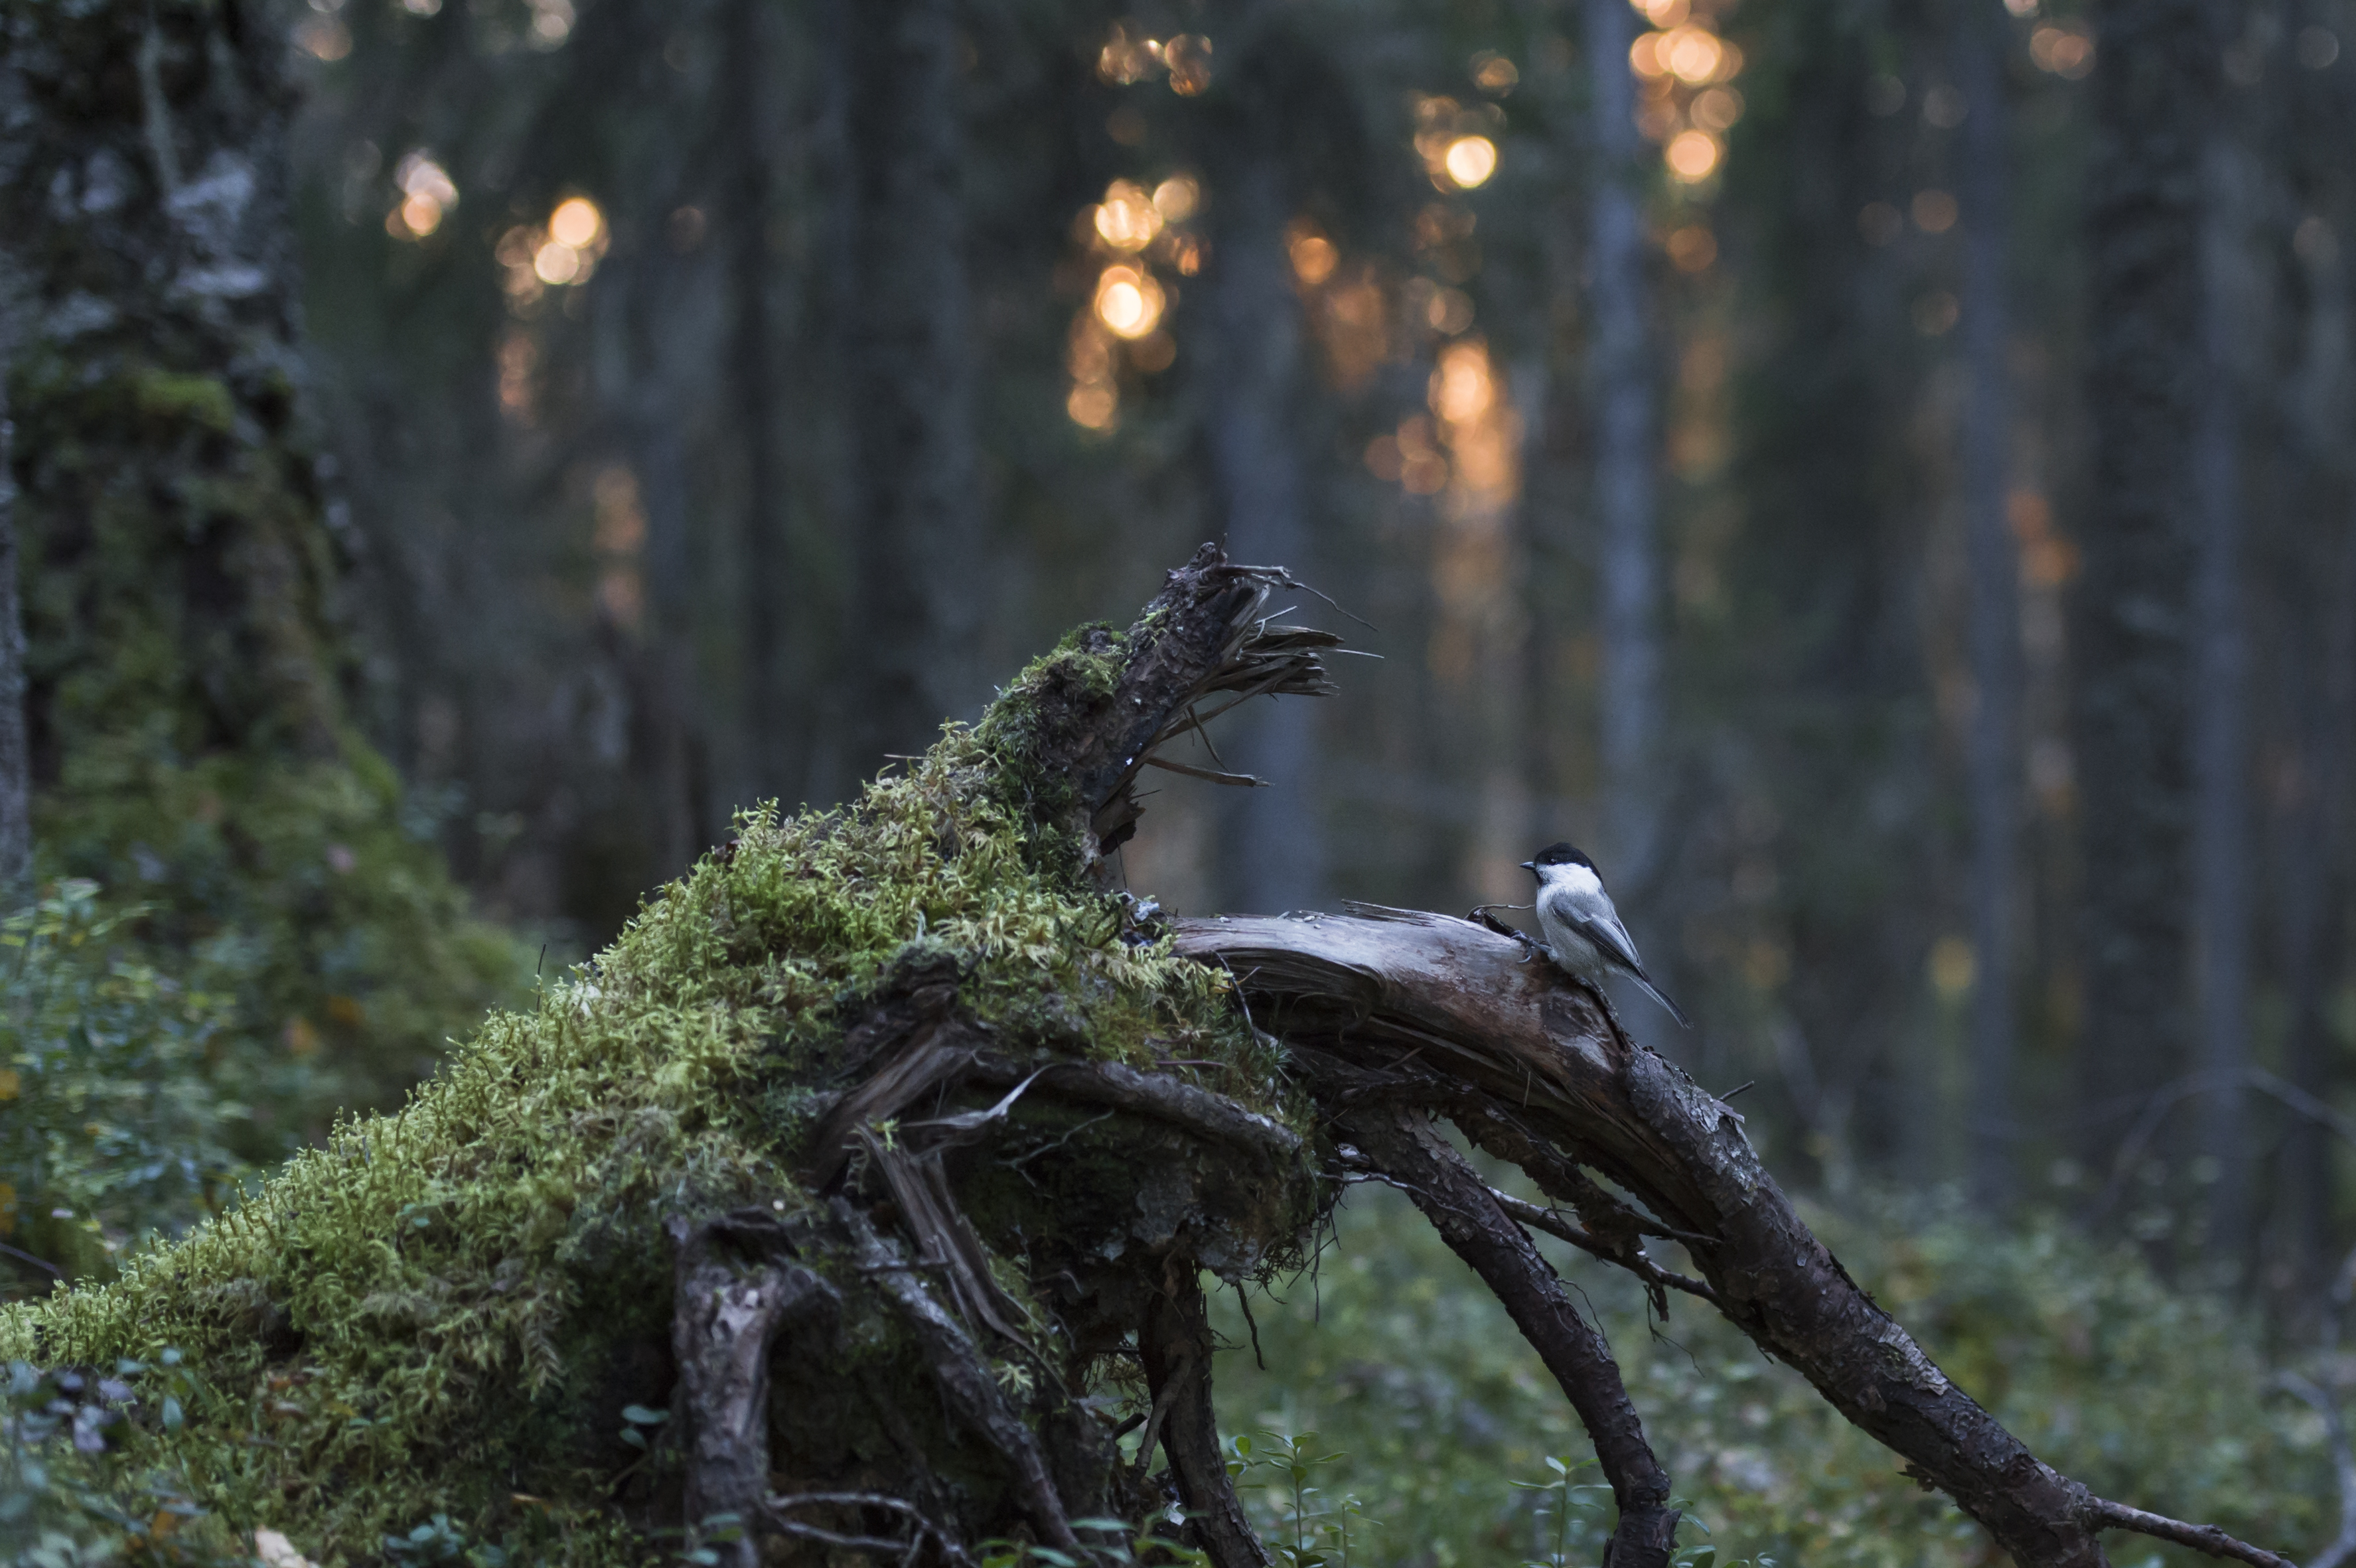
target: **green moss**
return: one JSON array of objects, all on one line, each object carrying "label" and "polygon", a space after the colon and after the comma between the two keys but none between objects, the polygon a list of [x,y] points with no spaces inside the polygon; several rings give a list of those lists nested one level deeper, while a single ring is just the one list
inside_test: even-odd
[{"label": "green moss", "polygon": [[[381,1537],[443,1512],[477,1541],[536,1539],[543,1561],[633,1562],[644,1550],[614,1524],[615,1477],[635,1456],[618,1439],[625,1403],[661,1402],[636,1350],[665,1344],[670,1315],[667,1217],[698,1218],[746,1203],[804,1205],[794,1174],[816,1105],[812,1083],[863,998],[911,966],[953,963],[961,1003],[1014,1050],[1219,1063],[1222,1093],[1300,1122],[1273,1052],[1242,1023],[1222,976],[1129,931],[1120,901],[1087,885],[1063,837],[1007,800],[1006,779],[1042,774],[1032,720],[1106,656],[1076,645],[1031,667],[975,730],[953,727],[922,761],[871,784],[853,809],[783,819],[772,806],[741,816],[734,839],[651,900],[614,946],[541,993],[534,1008],[495,1015],[398,1114],[353,1119],[293,1161],[243,1208],[132,1260],[118,1280],[0,1312],[0,1357],[92,1365],[177,1347],[225,1403],[220,1415],[162,1444],[201,1503],[241,1529],[272,1524],[319,1562],[357,1561]],[[1055,1223],[1054,1205],[1000,1190],[983,1232]],[[1280,1229],[1308,1221],[1274,1200]]]}]

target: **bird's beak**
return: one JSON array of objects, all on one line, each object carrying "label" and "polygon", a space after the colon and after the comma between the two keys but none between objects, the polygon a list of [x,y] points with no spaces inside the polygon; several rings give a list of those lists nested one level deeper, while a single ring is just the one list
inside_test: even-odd
[{"label": "bird's beak", "polygon": [[1526,861],[1518,863],[1521,869],[1536,869],[1536,865],[1534,860],[1526,860]]}]

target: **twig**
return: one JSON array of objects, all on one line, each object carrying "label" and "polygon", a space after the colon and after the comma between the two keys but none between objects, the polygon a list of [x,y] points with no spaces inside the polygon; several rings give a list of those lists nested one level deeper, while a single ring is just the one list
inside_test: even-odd
[{"label": "twig", "polygon": [[2298,1568],[2290,1560],[2240,1541],[2214,1526],[2187,1523],[2097,1497],[2089,1500],[2084,1516],[2091,1528],[2125,1530],[2196,1550],[2209,1555],[2244,1562],[2257,1568]]},{"label": "twig", "polygon": [[1506,1212],[1519,1223],[1557,1237],[1605,1262],[1620,1266],[1649,1284],[1677,1289],[1716,1306],[1719,1298],[1715,1290],[1708,1284],[1660,1268],[1639,1252],[1633,1259],[1615,1253],[1598,1238],[1562,1217],[1558,1211],[1544,1208],[1492,1187],[1491,1195]]},{"label": "twig", "polygon": [[1269,787],[1269,782],[1252,775],[1225,773],[1172,761],[1150,753],[1142,759],[1144,765],[1208,781],[1216,784],[1239,787]]}]

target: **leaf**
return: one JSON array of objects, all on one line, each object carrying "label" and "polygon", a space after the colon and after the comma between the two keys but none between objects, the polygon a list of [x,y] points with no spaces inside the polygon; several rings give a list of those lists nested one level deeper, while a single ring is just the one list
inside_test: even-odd
[{"label": "leaf", "polygon": [[659,1411],[634,1403],[625,1406],[621,1413],[624,1419],[636,1425],[646,1426],[658,1426],[670,1419],[669,1411]]}]

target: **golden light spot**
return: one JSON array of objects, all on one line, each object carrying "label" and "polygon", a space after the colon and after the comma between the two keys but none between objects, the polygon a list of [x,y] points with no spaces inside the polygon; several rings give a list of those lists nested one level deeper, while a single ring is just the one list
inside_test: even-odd
[{"label": "golden light spot", "polygon": [[2034,16],[2039,8],[2040,0],[2004,0],[2005,6],[2009,15],[2019,18],[2025,18]]},{"label": "golden light spot", "polygon": [[603,216],[595,204],[584,197],[575,197],[562,201],[552,211],[549,223],[549,234],[557,242],[577,251],[587,249],[596,240],[604,227]]},{"label": "golden light spot", "polygon": [[1109,186],[1104,201],[1094,209],[1093,226],[1099,238],[1115,250],[1132,252],[1143,250],[1161,230],[1163,219],[1156,206],[1140,186],[1126,180],[1116,180]]},{"label": "golden light spot", "polygon": [[1118,393],[1112,386],[1103,383],[1090,382],[1075,385],[1067,398],[1066,414],[1076,422],[1089,430],[1102,432],[1114,425],[1118,409]]},{"label": "golden light spot", "polygon": [[1297,222],[1289,229],[1287,240],[1289,258],[1296,277],[1302,285],[1313,288],[1323,283],[1333,274],[1339,261],[1338,251],[1330,241],[1301,222]]},{"label": "golden light spot", "polygon": [[1716,36],[1700,27],[1688,26],[1668,32],[1657,48],[1658,59],[1667,71],[1691,86],[1709,82],[1717,76],[1725,59],[1725,47]]},{"label": "golden light spot", "polygon": [[1398,483],[1402,476],[1402,456],[1398,442],[1394,435],[1387,433],[1376,437],[1368,443],[1364,454],[1364,464],[1371,475],[1386,483]]},{"label": "golden light spot", "polygon": [[1959,217],[1959,208],[1955,197],[1949,192],[1935,187],[1917,192],[1911,204],[1912,216],[1917,227],[1927,233],[1944,233],[1954,226]]},{"label": "golden light spot", "polygon": [[2040,492],[2025,489],[2016,489],[2008,494],[2007,500],[2007,516],[2009,526],[2017,539],[2026,544],[2050,533],[2052,518],[2052,509],[2049,499]]},{"label": "golden light spot", "polygon": [[1456,138],[1448,146],[1443,159],[1448,176],[1461,188],[1474,188],[1486,182],[1494,173],[1498,161],[1497,145],[1486,136],[1468,135]]},{"label": "golden light spot", "polygon": [[1638,76],[1648,80],[1657,80],[1668,74],[1669,67],[1661,58],[1660,46],[1667,36],[1658,31],[1639,36],[1630,47],[1630,67]]},{"label": "golden light spot", "polygon": [[1725,133],[1740,121],[1745,106],[1741,94],[1734,89],[1720,86],[1708,88],[1696,97],[1690,108],[1691,119],[1697,127],[1716,133]]},{"label": "golden light spot", "polygon": [[1964,937],[1952,934],[1941,937],[1933,944],[1928,961],[1929,979],[1934,990],[1944,1001],[1955,1002],[1971,990],[1976,976],[1976,954],[1970,942]]},{"label": "golden light spot", "polygon": [[2029,53],[2033,63],[2040,69],[2068,80],[2080,80],[2093,70],[2095,61],[2095,42],[2089,33],[2075,27],[2045,26],[2036,28],[2030,39]]},{"label": "golden light spot", "polygon": [[1100,276],[1095,297],[1095,312],[1107,327],[1123,338],[1138,338],[1153,330],[1161,319],[1164,304],[1163,291],[1151,275],[1128,266],[1108,267]]},{"label": "golden light spot", "polygon": [[1679,272],[1690,274],[1705,272],[1715,261],[1718,251],[1717,242],[1709,229],[1703,225],[1689,225],[1673,231],[1666,240],[1666,250],[1671,262]]},{"label": "golden light spot", "polygon": [[632,471],[623,464],[611,464],[599,471],[592,485],[594,522],[593,547],[601,556],[634,556],[643,549],[647,531],[647,520],[637,483]]},{"label": "golden light spot", "polygon": [[1160,42],[1133,30],[1135,25],[1127,21],[1116,23],[1098,57],[1098,72],[1108,83],[1126,86],[1143,80],[1161,68],[1162,47]]},{"label": "golden light spot", "polygon": [[1464,341],[1451,344],[1440,355],[1440,361],[1429,382],[1428,401],[1434,411],[1451,424],[1470,423],[1487,412],[1495,396],[1485,347],[1477,342]]},{"label": "golden light spot", "polygon": [[1195,96],[1206,91],[1212,81],[1211,60],[1213,47],[1209,39],[1200,35],[1185,34],[1170,39],[1162,50],[1162,60],[1169,74],[1169,83],[1173,91],[1182,96]]},{"label": "golden light spot", "polygon": [[581,271],[581,253],[572,247],[552,240],[539,248],[533,259],[533,271],[541,282],[552,285],[562,285],[572,282]]},{"label": "golden light spot", "polygon": [[1471,299],[1462,292],[1454,289],[1439,289],[1431,293],[1425,304],[1425,322],[1433,331],[1451,336],[1462,333],[1471,326],[1474,318],[1474,311]]},{"label": "golden light spot", "polygon": [[1486,94],[1499,98],[1509,94],[1518,83],[1519,71],[1512,60],[1494,51],[1483,51],[1472,58],[1471,75],[1476,88]]},{"label": "golden light spot", "polygon": [[1173,237],[1168,247],[1171,263],[1181,276],[1194,276],[1200,272],[1207,249],[1203,241],[1190,234]]},{"label": "golden light spot", "polygon": [[1667,29],[1676,27],[1686,22],[1690,11],[1689,0],[1631,0],[1634,6],[1655,28]]},{"label": "golden light spot", "polygon": [[421,239],[436,231],[442,220],[443,209],[439,204],[424,198],[412,197],[404,199],[396,214],[402,228],[410,236]]},{"label": "golden light spot", "polygon": [[1449,472],[1448,461],[1437,453],[1426,450],[1408,454],[1403,459],[1401,481],[1405,488],[1412,494],[1429,496],[1437,494],[1446,486]]},{"label": "golden light spot", "polygon": [[1194,215],[1199,206],[1200,187],[1194,176],[1181,174],[1164,180],[1154,188],[1151,198],[1153,208],[1166,223],[1183,223]]},{"label": "golden light spot", "polygon": [[446,210],[458,204],[459,191],[445,170],[421,149],[405,154],[396,165],[394,182],[404,197],[388,219],[387,229],[397,237],[422,239],[439,228]]},{"label": "golden light spot", "polygon": [[1665,150],[1665,159],[1671,174],[1683,182],[1695,183],[1707,177],[1718,167],[1722,149],[1717,139],[1707,132],[1696,129],[1682,132],[1671,140]]}]

